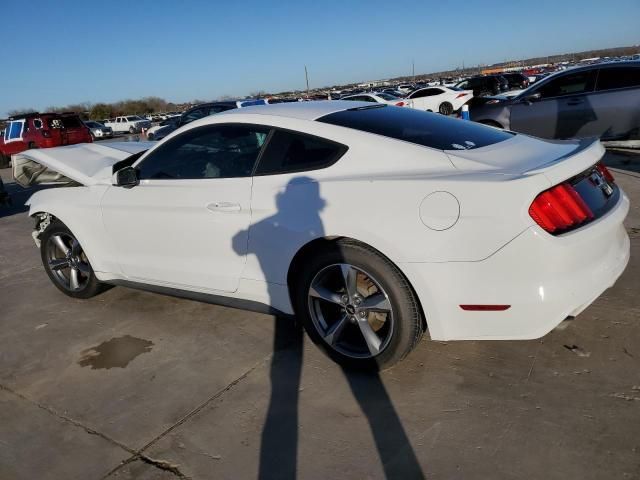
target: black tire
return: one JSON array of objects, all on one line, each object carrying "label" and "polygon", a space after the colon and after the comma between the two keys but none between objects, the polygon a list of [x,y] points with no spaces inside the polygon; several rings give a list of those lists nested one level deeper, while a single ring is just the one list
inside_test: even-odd
[{"label": "black tire", "polygon": [[439,107],[439,113],[446,116],[451,115],[453,112],[453,107],[451,103],[449,102],[443,102]]},{"label": "black tire", "polygon": [[[424,331],[422,315],[418,302],[407,280],[394,264],[371,247],[352,240],[340,240],[332,246],[326,247],[305,259],[304,266],[292,281],[292,292],[294,307],[298,318],[302,319],[303,324],[310,338],[326,352],[336,362],[347,367],[369,370],[382,370],[392,366],[401,360],[416,346]],[[376,355],[369,358],[354,358],[339,351],[327,343],[314,323],[312,309],[309,294],[312,283],[319,273],[337,264],[348,264],[366,273],[378,283],[387,297],[392,309],[393,319],[387,332],[386,346]],[[349,315],[343,307],[343,315]]]},{"label": "black tire", "polygon": [[153,133],[149,133],[148,135],[147,133],[147,140],[151,140],[150,141],[154,139],[154,135]]},{"label": "black tire", "polygon": [[135,134],[136,133],[134,127],[130,127],[129,129],[129,133],[131,134]]},{"label": "black tire", "polygon": [[[64,294],[71,297],[85,299],[90,298],[100,293],[108,288],[108,285],[101,283],[97,278],[89,262],[78,243],[79,251],[78,256],[83,258],[83,263],[86,273],[80,273],[81,282],[79,288],[73,290],[70,285],[66,288],[61,280],[61,276],[66,276],[70,277],[71,267],[60,268],[55,272],[50,263],[50,253],[54,242],[53,237],[64,238],[66,243],[67,247],[71,247],[71,243],[68,239],[75,239],[74,235],[63,223],[58,220],[53,220],[51,223],[40,236],[41,245],[40,249],[41,253],[41,259],[46,272],[53,284]],[[65,255],[60,251],[63,256]]]},{"label": "black tire", "polygon": [[0,168],[8,168],[10,165],[10,157],[0,152]]},{"label": "black tire", "polygon": [[39,148],[38,145],[33,142],[30,142],[28,145],[28,149],[37,149]]}]

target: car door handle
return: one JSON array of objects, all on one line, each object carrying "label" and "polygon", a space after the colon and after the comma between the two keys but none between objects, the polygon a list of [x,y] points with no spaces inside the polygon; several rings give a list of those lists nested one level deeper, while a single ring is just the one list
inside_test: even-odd
[{"label": "car door handle", "polygon": [[207,205],[207,209],[214,212],[238,212],[242,209],[239,203],[231,202],[212,202]]},{"label": "car door handle", "polygon": [[581,99],[570,99],[572,100],[568,100],[567,105],[572,106],[578,105],[583,103],[583,100]]}]

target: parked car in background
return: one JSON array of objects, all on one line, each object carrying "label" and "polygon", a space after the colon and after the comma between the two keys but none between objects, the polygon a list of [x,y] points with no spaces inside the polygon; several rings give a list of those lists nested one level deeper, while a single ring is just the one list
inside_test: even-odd
[{"label": "parked car in background", "polygon": [[508,84],[509,90],[520,89],[524,89],[528,87],[530,83],[529,79],[521,73],[515,72],[509,72],[507,73],[502,73],[501,76],[507,80]]},{"label": "parked car in background", "polygon": [[131,115],[127,116],[121,116],[117,117],[112,121],[105,123],[105,126],[110,127],[114,133],[140,133],[143,128],[146,129],[151,127],[151,122],[136,115]]},{"label": "parked car in background", "polygon": [[341,100],[356,101],[385,104],[402,107],[409,106],[409,102],[403,99],[384,92],[373,92],[371,93],[367,93],[354,95],[350,95],[342,97]]},{"label": "parked car in background", "polygon": [[411,84],[399,84],[395,89],[400,92],[406,95],[407,94],[414,90],[415,90],[415,85]]},{"label": "parked car in background", "polygon": [[98,122],[94,121],[85,121],[84,123],[89,129],[93,140],[100,138],[113,138],[113,131],[111,128],[104,125]]},{"label": "parked car in background", "polygon": [[179,117],[173,117],[159,123],[159,124],[151,127],[146,133],[147,139],[150,140],[158,140],[165,137],[169,133],[173,131],[177,128],[179,121]]},{"label": "parked car in background", "polygon": [[417,90],[409,94],[406,98],[409,102],[410,106],[415,109],[434,112],[438,112],[444,115],[449,115],[458,110],[466,103],[473,98],[473,91],[469,90],[461,90],[454,87],[436,86],[438,87],[429,87]]},{"label": "parked car in background", "polygon": [[394,96],[400,98],[402,98],[406,96],[406,94],[397,90],[398,89],[388,88],[386,89],[381,90],[382,93],[386,93]]},{"label": "parked car in background", "polygon": [[20,169],[49,168],[82,186],[43,189],[27,201],[36,224],[33,232],[45,272],[55,287],[73,299],[87,299],[100,293],[108,284],[123,285],[216,302],[256,303],[297,317],[313,340],[335,360],[353,367],[384,369],[403,359],[416,346],[427,327],[431,340],[522,340],[543,337],[569,316],[576,316],[616,281],[629,261],[630,241],[623,223],[629,209],[629,200],[602,162],[603,146],[596,141],[550,142],[436,114],[378,104],[335,101],[291,103],[239,109],[198,120],[156,145],[137,142],[29,151],[15,157],[15,180],[27,180]]},{"label": "parked car in background", "polygon": [[514,98],[497,99],[470,109],[470,116],[472,120],[494,126],[545,138],[556,139],[598,137],[604,140],[640,139],[640,62],[616,62],[596,64],[564,70],[539,81]]},{"label": "parked car in background", "polygon": [[0,168],[8,167],[10,163],[10,156],[28,149],[39,148],[47,148],[65,145],[70,145],[87,142],[92,142],[92,137],[89,129],[76,114],[40,113],[35,112],[11,117],[7,123],[4,134],[0,140]]},{"label": "parked car in background", "polygon": [[265,105],[269,102],[264,99],[246,99],[242,100],[221,101],[202,104],[194,107],[184,112],[179,116],[175,118],[177,122],[166,125],[162,130],[155,131],[153,134],[153,140],[161,140],[178,128],[201,118],[225,111],[248,106]]},{"label": "parked car in background", "polygon": [[503,77],[499,75],[487,75],[485,76],[476,76],[462,81],[456,84],[455,87],[464,90],[472,90],[475,97],[476,96],[496,95],[508,90],[509,86],[507,80]]}]

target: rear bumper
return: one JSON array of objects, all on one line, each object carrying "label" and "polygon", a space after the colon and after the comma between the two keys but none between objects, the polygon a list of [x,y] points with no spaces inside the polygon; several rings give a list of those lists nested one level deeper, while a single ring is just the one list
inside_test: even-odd
[{"label": "rear bumper", "polygon": [[[544,336],[567,317],[579,314],[617,280],[629,262],[630,244],[623,222],[629,208],[629,199],[622,192],[618,204],[604,216],[584,227],[554,238],[536,225],[529,228],[487,259],[476,262],[406,263],[401,265],[420,298],[432,339],[440,340],[511,339],[532,339]],[[502,311],[464,311],[459,307],[464,304],[483,305],[510,305],[509,309]]]}]

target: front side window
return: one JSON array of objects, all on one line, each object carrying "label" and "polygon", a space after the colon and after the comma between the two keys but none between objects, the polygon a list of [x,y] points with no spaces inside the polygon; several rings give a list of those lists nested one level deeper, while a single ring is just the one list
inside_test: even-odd
[{"label": "front side window", "polygon": [[636,87],[640,87],[640,67],[619,67],[617,68],[604,68],[600,70],[597,81],[597,91]]},{"label": "front side window", "polygon": [[593,91],[595,79],[595,70],[582,71],[564,74],[552,79],[540,87],[537,92],[541,94],[541,98],[552,98],[567,95],[576,95]]},{"label": "front side window", "polygon": [[241,125],[210,125],[203,127],[195,128],[181,134],[156,149],[138,165],[140,179],[194,179],[247,177],[251,175],[257,158],[269,132],[269,127]]},{"label": "front side window", "polygon": [[256,171],[255,175],[269,175],[314,170],[328,167],[337,161],[347,150],[346,146],[318,137],[281,130],[275,130],[261,158]]}]

